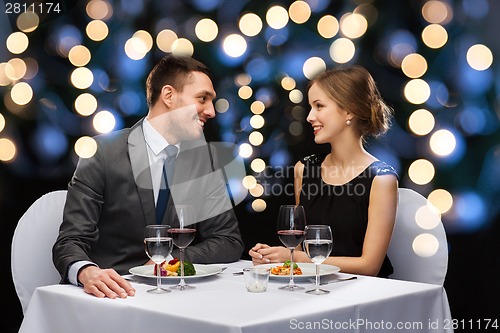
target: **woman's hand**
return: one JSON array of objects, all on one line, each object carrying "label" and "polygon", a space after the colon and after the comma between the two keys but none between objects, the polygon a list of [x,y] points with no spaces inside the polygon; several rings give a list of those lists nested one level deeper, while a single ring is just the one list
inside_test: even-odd
[{"label": "woman's hand", "polygon": [[256,245],[249,250],[249,254],[252,259],[254,265],[270,263],[280,263],[290,259],[290,249],[280,246],[270,247],[269,245],[257,243]]}]

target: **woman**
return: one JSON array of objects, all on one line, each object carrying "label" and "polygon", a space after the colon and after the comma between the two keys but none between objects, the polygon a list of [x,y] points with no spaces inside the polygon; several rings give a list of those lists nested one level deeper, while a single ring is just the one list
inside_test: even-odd
[{"label": "woman", "polygon": [[[295,165],[294,184],[296,203],[304,206],[307,224],[326,224],[331,226],[334,240],[331,256],[323,262],[340,267],[342,272],[357,274],[386,277],[393,273],[393,268],[386,254],[391,237],[396,215],[398,179],[394,169],[370,154],[362,147],[366,136],[378,136],[386,132],[389,127],[392,111],[383,101],[372,77],[365,68],[358,66],[349,66],[330,70],[319,75],[308,84],[308,98],[311,109],[307,118],[313,129],[315,142],[319,144],[330,143],[331,149],[330,154],[316,154],[304,158]],[[289,258],[290,254],[288,247],[273,247],[258,243],[249,252],[254,264],[285,262]],[[311,262],[304,251],[298,249],[294,253],[294,262]]]}]

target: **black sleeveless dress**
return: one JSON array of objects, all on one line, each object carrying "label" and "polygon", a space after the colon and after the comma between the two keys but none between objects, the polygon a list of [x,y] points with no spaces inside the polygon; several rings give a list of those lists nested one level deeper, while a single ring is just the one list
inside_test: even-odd
[{"label": "black sleeveless dress", "polygon": [[[357,257],[361,256],[364,239],[367,227],[369,199],[372,182],[375,176],[391,174],[398,176],[395,170],[389,165],[380,161],[374,162],[348,183],[341,185],[331,185],[324,182],[321,177],[321,164],[328,154],[317,154],[304,157],[301,161],[304,165],[302,188],[300,196],[300,204],[304,206],[307,224],[323,224],[331,226],[333,237],[333,249],[330,256],[338,256]],[[393,273],[393,268],[386,254],[378,276],[387,277]]]}]

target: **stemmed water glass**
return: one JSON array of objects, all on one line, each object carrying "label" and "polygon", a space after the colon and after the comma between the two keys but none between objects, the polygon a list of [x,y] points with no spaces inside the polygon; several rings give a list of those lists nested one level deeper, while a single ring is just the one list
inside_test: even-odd
[{"label": "stemmed water glass", "polygon": [[180,256],[180,268],[181,272],[180,281],[177,285],[170,287],[173,289],[183,290],[196,288],[195,287],[187,284],[184,278],[184,249],[192,242],[195,237],[196,232],[194,212],[193,207],[189,205],[175,205],[175,209],[171,211],[170,222],[174,227],[169,229],[169,234],[173,240],[173,244],[179,248]]},{"label": "stemmed water glass", "polygon": [[294,264],[293,259],[294,248],[299,245],[304,240],[304,229],[306,224],[306,220],[303,206],[299,205],[282,205],[280,208],[278,217],[277,230],[280,241],[282,242],[284,246],[289,248],[291,256],[290,263],[290,279],[289,283],[279,288],[292,291],[300,289],[304,289],[304,287],[295,284],[293,278],[293,268]]},{"label": "stemmed water glass", "polygon": [[331,253],[333,245],[333,239],[331,229],[328,225],[309,225],[305,227],[305,239],[303,243],[304,249],[308,257],[312,260],[315,265],[316,271],[316,280],[315,289],[306,291],[305,293],[317,295],[328,294],[329,290],[320,289],[319,285],[320,265]]},{"label": "stemmed water glass", "polygon": [[156,266],[157,286],[153,289],[147,290],[147,292],[158,294],[169,292],[171,291],[161,287],[161,271],[160,266],[162,262],[164,262],[171,252],[173,247],[172,239],[168,233],[170,226],[166,225],[146,225],[144,240],[145,244],[145,251],[149,258],[154,262]]}]

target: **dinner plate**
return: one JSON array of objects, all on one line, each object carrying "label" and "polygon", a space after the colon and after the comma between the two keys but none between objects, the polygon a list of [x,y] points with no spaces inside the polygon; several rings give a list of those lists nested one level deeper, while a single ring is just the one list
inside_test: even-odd
[{"label": "dinner plate", "polygon": [[[311,263],[296,263],[302,269],[302,275],[294,275],[294,280],[299,280],[308,279],[316,276],[316,271],[315,264]],[[324,276],[334,274],[340,272],[340,268],[336,266],[331,265],[321,264],[320,267],[320,276]],[[286,281],[290,279],[289,275],[276,275],[270,274],[270,279]],[[269,264],[259,265],[264,267],[272,268],[283,265],[281,262],[277,264]]]},{"label": "dinner plate", "polygon": [[[186,279],[201,278],[215,275],[221,272],[223,267],[212,265],[193,264],[196,271],[196,275],[187,276],[183,277]],[[156,278],[156,275],[154,275],[154,265],[145,265],[141,266],[134,267],[129,270],[130,273],[136,276],[150,278]],[[171,280],[180,279],[180,276],[162,276],[162,279]]]}]

